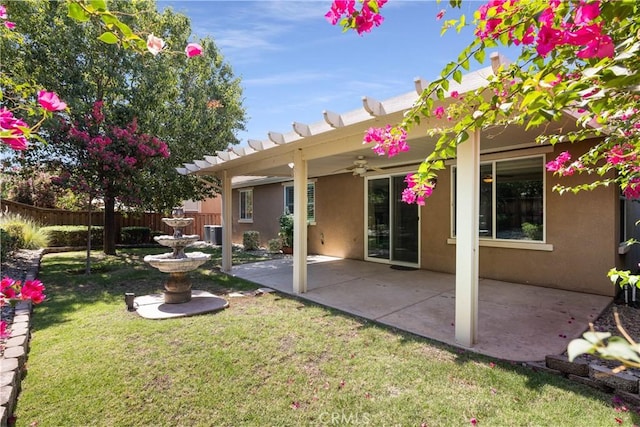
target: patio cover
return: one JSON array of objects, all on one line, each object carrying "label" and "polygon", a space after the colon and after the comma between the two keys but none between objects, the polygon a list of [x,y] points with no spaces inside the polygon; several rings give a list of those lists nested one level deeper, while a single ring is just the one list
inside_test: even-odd
[{"label": "patio cover", "polygon": [[[381,102],[370,97],[362,97],[363,108],[343,114],[327,111],[323,112],[323,121],[310,124],[292,122],[292,131],[287,133],[269,132],[267,140],[248,140],[248,147],[233,147],[177,168],[178,173],[199,176],[215,176],[222,181],[223,222],[222,271],[231,272],[231,223],[232,177],[249,175],[275,177],[293,177],[294,187],[294,242],[293,289],[295,293],[307,292],[307,264],[306,190],[307,178],[330,175],[353,164],[353,159],[360,155],[365,156],[372,167],[384,169],[384,174],[415,171],[418,164],[434,149],[436,138],[428,137],[426,130],[435,127],[447,120],[431,118],[414,127],[406,136],[412,150],[390,159],[371,155],[371,147],[362,143],[364,132],[370,127],[380,127],[401,122],[405,112],[409,110],[427,85],[425,80],[417,77],[414,81],[414,91]],[[477,342],[478,308],[478,219],[480,144],[482,138],[484,152],[500,151],[537,146],[534,139],[539,133],[516,127],[499,127],[474,132],[468,140],[457,148],[458,188],[456,199],[456,278],[455,339],[462,346],[471,347]],[[466,74],[460,84],[450,81],[450,93],[454,91],[463,94],[486,86],[489,78],[507,60],[495,52],[491,57],[491,66]],[[575,126],[575,117],[567,115],[566,121],[557,124],[557,128],[546,129],[551,132]],[[435,100],[437,104],[445,106],[452,101],[448,95],[444,101]],[[368,172],[371,177],[381,172]]]}]

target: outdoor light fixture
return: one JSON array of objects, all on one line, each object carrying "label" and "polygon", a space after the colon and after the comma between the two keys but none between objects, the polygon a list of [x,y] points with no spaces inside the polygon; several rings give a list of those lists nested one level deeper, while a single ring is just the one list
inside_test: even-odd
[{"label": "outdoor light fixture", "polygon": [[483,176],[482,181],[485,183],[492,183],[493,181],[493,176],[489,174]]},{"label": "outdoor light fixture", "polygon": [[127,308],[128,311],[135,311],[134,304],[135,293],[125,293],[125,301]]}]

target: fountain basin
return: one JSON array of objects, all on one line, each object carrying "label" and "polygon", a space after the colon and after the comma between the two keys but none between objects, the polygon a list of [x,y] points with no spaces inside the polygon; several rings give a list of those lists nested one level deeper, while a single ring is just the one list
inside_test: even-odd
[{"label": "fountain basin", "polygon": [[200,252],[190,252],[185,254],[187,258],[174,258],[172,253],[168,253],[157,255],[148,255],[144,257],[144,261],[160,271],[166,273],[185,273],[195,269],[210,259],[211,255]]},{"label": "fountain basin", "polygon": [[174,248],[183,248],[188,246],[194,243],[199,240],[199,235],[184,235],[180,237],[176,237],[164,235],[154,237],[154,240],[158,243],[164,246]]},{"label": "fountain basin", "polygon": [[194,222],[194,218],[162,218],[163,222],[171,227],[178,228],[182,228],[192,224]]}]

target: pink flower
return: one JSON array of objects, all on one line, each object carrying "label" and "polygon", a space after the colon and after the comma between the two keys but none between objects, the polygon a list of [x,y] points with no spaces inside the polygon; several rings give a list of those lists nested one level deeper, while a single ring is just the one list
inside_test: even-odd
[{"label": "pink flower", "polygon": [[582,59],[594,58],[613,58],[615,51],[615,47],[612,40],[610,36],[606,35],[602,35],[592,39],[586,46],[586,47],[578,52],[576,56]]},{"label": "pink flower", "polygon": [[8,338],[10,335],[10,334],[7,329],[7,323],[4,321],[0,321],[0,339]]},{"label": "pink flower", "polygon": [[478,422],[476,418],[472,418],[470,419],[470,423],[472,426],[476,426]]},{"label": "pink flower", "polygon": [[574,20],[574,25],[582,25],[590,23],[594,19],[600,15],[600,0],[591,3],[587,3],[581,2],[580,6],[576,10]]},{"label": "pink flower", "polygon": [[44,285],[38,280],[27,280],[23,286],[20,293],[20,298],[23,300],[31,300],[34,304],[38,304],[42,302],[47,297],[42,293],[45,289]]},{"label": "pink flower", "polygon": [[165,46],[165,42],[160,38],[156,37],[152,34],[149,34],[147,41],[147,48],[151,54],[152,53],[155,56],[163,50]]},{"label": "pink flower", "polygon": [[444,8],[437,13],[436,18],[437,20],[441,20],[444,16],[446,12],[446,11]]},{"label": "pink flower", "polygon": [[8,277],[4,277],[0,282],[0,294],[5,298],[9,299],[16,298],[17,294],[17,288],[21,282],[16,282],[15,280]]},{"label": "pink flower", "polygon": [[186,54],[188,58],[201,55],[203,50],[201,45],[197,43],[190,43],[186,46],[185,50],[185,54]]},{"label": "pink flower", "polygon": [[4,20],[8,18],[7,11],[6,13],[6,8],[4,5],[0,5],[0,19],[2,19]]},{"label": "pink flower", "polygon": [[2,142],[8,145],[15,150],[23,150],[27,148],[27,141],[24,135],[23,128],[28,128],[28,125],[20,119],[15,118],[12,112],[5,107],[0,109],[0,131],[9,134],[0,138]]},{"label": "pink flower", "polygon": [[458,91],[452,91],[450,94],[451,98],[458,99],[459,97],[460,96]]},{"label": "pink flower", "polygon": [[551,28],[550,26],[545,25],[540,28],[538,34],[537,41],[538,43],[536,47],[538,54],[544,57],[554,50],[556,46],[562,42],[562,34],[559,30]]},{"label": "pink flower", "polygon": [[66,109],[67,107],[66,103],[62,102],[54,92],[49,92],[42,90],[38,92],[38,102],[45,110],[50,111],[58,111]]},{"label": "pink flower", "polygon": [[624,196],[628,199],[635,200],[640,199],[640,178],[632,178],[627,184],[624,188],[623,191]]},{"label": "pink flower", "polygon": [[387,155],[391,158],[401,152],[405,152],[409,150],[409,146],[406,141],[406,130],[399,127],[392,127],[388,125],[384,128],[369,128],[365,134],[362,144],[374,142],[376,143],[372,150],[379,155]]},{"label": "pink flower", "polygon": [[16,25],[14,22],[9,21],[5,21],[4,23],[5,27],[11,30],[15,29]]},{"label": "pink flower", "polygon": [[439,119],[441,119],[445,114],[445,112],[444,107],[440,106],[433,111],[434,116]]}]

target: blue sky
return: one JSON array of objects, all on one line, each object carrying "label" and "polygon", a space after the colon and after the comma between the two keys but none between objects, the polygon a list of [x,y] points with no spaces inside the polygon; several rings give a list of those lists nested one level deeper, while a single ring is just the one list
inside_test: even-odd
[{"label": "blue sky", "polygon": [[[362,108],[361,96],[368,96],[381,100],[412,91],[415,76],[432,81],[448,61],[453,60],[472,38],[471,28],[459,35],[453,30],[440,37],[442,21],[436,21],[436,14],[442,9],[447,9],[446,20],[461,12],[448,9],[448,2],[391,0],[381,9],[385,20],[382,26],[361,37],[354,32],[343,33],[339,27],[330,25],[323,16],[331,5],[331,1],[198,1],[158,0],[160,10],[169,5],[191,18],[194,39],[211,36],[236,75],[242,79],[244,106],[248,114],[247,131],[237,134],[243,144],[249,139],[266,140],[268,130],[283,133],[291,131],[291,122],[313,123],[321,121],[323,109],[341,113]],[[462,11],[469,19],[481,2],[465,2]]]}]

